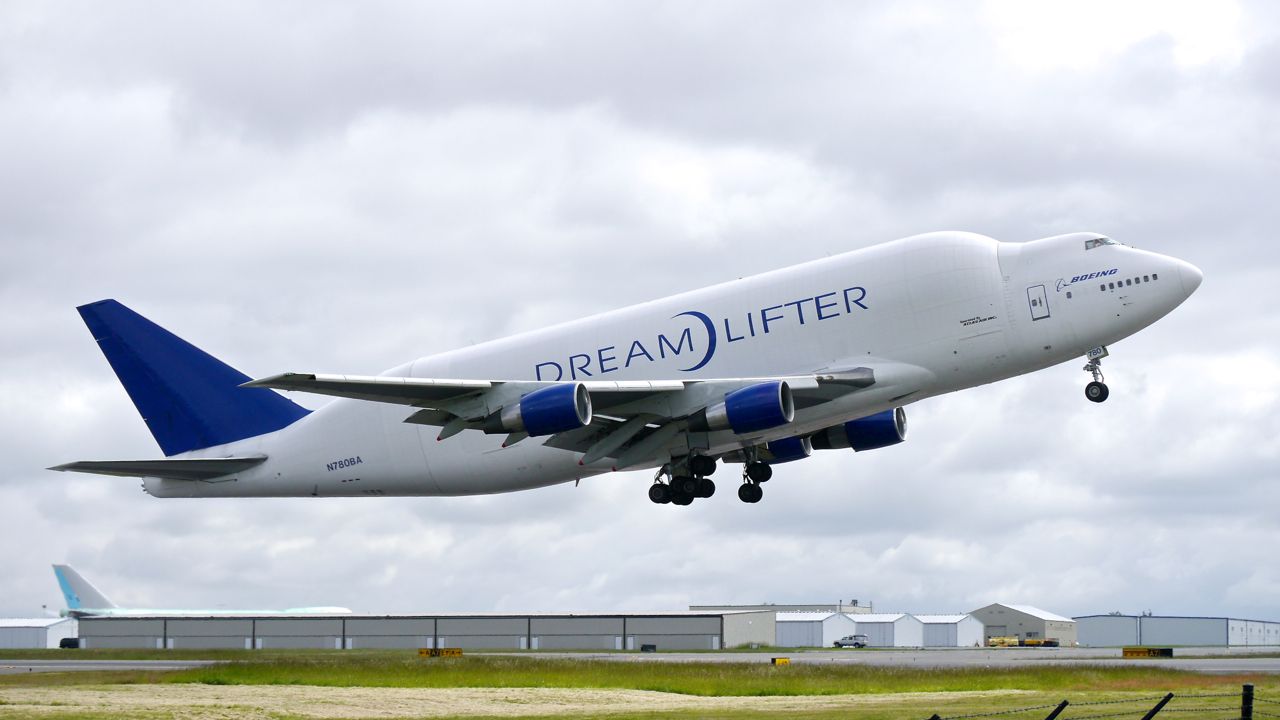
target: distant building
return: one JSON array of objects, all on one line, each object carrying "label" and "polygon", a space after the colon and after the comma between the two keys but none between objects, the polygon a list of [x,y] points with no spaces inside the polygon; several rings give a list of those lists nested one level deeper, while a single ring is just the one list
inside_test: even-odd
[{"label": "distant building", "polygon": [[924,624],[914,616],[903,613],[891,614],[866,614],[856,616],[857,633],[868,636],[868,647],[924,647]]},{"label": "distant building", "polygon": [[815,612],[857,614],[873,613],[873,603],[852,599],[848,605],[841,602],[830,604],[819,603],[781,604],[768,603],[752,605],[689,605],[689,612],[754,612],[771,611],[780,613],[787,612]]},{"label": "distant building", "polygon": [[928,648],[937,647],[970,647],[985,645],[984,626],[974,615],[962,614],[949,614],[947,615],[915,615],[923,624],[923,646]]},{"label": "distant building", "polygon": [[734,647],[772,644],[776,635],[774,612],[692,613],[643,614],[538,613],[528,614],[343,615],[323,616],[239,615],[200,616],[90,616],[78,621],[83,648],[213,649],[218,648],[268,649],[294,648],[347,650],[355,649],[422,648],[458,647],[473,650],[639,650],[650,644],[662,650],[716,650]]},{"label": "distant building", "polygon": [[776,645],[780,647],[832,647],[835,641],[847,635],[856,634],[857,625],[850,615],[832,612],[777,612],[776,617]]},{"label": "distant building", "polygon": [[973,611],[969,613],[984,625],[984,642],[991,637],[1017,637],[1021,640],[1034,639],[1055,639],[1063,646],[1071,646],[1077,644],[1077,626],[1074,620],[1028,605],[996,603]]},{"label": "distant building", "polygon": [[73,618],[63,618],[12,618],[0,619],[0,649],[25,649],[58,648],[62,639],[77,637],[77,621]]},{"label": "distant building", "polygon": [[1146,646],[1211,646],[1222,647],[1245,646],[1280,646],[1280,622],[1217,617],[1130,615],[1109,614],[1076,617],[1080,644],[1093,647]]}]

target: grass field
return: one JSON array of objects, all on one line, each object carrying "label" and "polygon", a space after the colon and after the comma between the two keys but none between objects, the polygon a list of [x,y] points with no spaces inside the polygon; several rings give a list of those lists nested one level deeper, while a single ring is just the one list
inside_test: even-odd
[{"label": "grass field", "polygon": [[[201,652],[189,656],[229,661],[209,668],[169,672],[94,672],[0,675],[0,717],[37,717],[57,720],[138,717],[142,718],[495,717],[543,717],[678,718],[705,717],[923,719],[937,712],[943,717],[1059,703],[1130,700],[1131,704],[1104,706],[1115,712],[1133,707],[1133,719],[1167,691],[1179,696],[1223,693],[1223,699],[1174,700],[1184,710],[1198,703],[1218,708],[1215,718],[1238,706],[1241,684],[1255,684],[1259,697],[1280,699],[1280,679],[1270,676],[1214,676],[1149,667],[1105,667],[1057,666],[986,669],[930,669],[834,664],[797,664],[781,668],[759,663],[689,662],[623,662],[572,657],[551,659],[516,656],[421,659],[408,651],[292,652]],[[139,651],[129,658],[176,658],[184,653]],[[76,657],[122,660],[121,653],[93,650]],[[1012,717],[1044,717],[1046,710]]]}]

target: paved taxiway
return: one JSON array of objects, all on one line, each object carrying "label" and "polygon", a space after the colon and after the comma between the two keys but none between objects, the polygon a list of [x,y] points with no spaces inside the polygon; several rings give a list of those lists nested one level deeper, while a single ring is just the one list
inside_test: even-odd
[{"label": "paved taxiway", "polygon": [[[1280,674],[1280,648],[1269,648],[1253,652],[1221,648],[1188,648],[1176,650],[1173,659],[1124,659],[1119,648],[996,648],[988,649],[874,650],[815,650],[768,653],[574,653],[570,654],[534,653],[540,657],[567,657],[639,662],[650,661],[681,662],[751,662],[768,663],[774,656],[786,656],[795,664],[858,664],[878,666],[956,668],[990,668],[1027,667],[1042,664],[1067,665],[1148,666],[1187,670],[1210,674],[1257,673]],[[1270,653],[1271,657],[1257,657],[1258,652]]]},{"label": "paved taxiway", "polygon": [[102,671],[120,670],[135,671],[159,671],[193,669],[214,664],[219,661],[205,660],[82,660],[72,659],[45,660],[37,659],[0,659],[0,674],[11,674],[35,672]]}]

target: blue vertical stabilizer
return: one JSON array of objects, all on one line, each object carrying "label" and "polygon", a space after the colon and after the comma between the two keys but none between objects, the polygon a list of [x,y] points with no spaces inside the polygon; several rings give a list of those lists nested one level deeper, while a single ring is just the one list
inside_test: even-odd
[{"label": "blue vertical stabilizer", "polygon": [[250,378],[150,321],[115,300],[103,300],[78,307],[81,316],[166,456],[252,437],[279,430],[305,416],[309,411],[268,389],[240,388]]}]

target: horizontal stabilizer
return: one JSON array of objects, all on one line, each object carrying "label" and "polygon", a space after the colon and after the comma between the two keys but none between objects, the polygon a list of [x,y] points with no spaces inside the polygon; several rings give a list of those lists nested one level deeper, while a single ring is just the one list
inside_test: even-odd
[{"label": "horizontal stabilizer", "polygon": [[265,455],[252,457],[196,459],[165,459],[126,461],[80,461],[48,468],[54,470],[127,477],[149,477],[185,481],[207,481],[233,474],[261,464],[267,459]]}]

